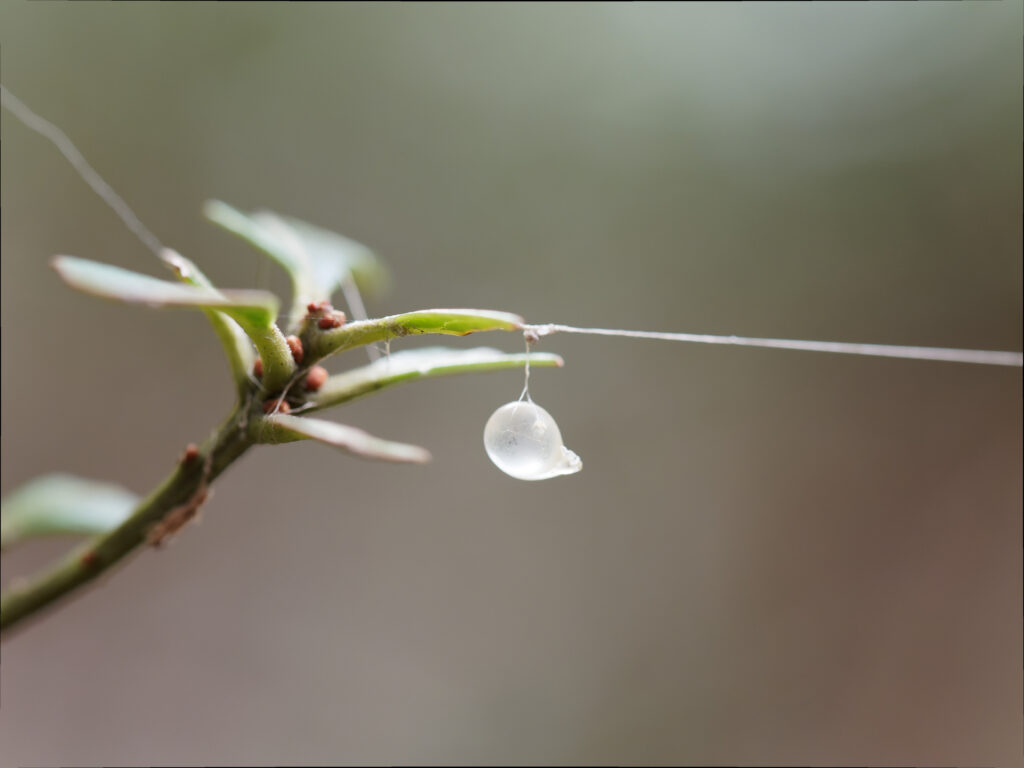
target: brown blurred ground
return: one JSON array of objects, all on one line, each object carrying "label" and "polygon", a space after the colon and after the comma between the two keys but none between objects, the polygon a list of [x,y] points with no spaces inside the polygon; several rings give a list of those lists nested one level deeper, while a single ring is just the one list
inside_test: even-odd
[{"label": "brown blurred ground", "polygon": [[[160,554],[147,552],[83,597],[3,644],[0,765],[221,763],[1022,764],[1021,372],[1007,369],[559,336],[541,346],[566,356],[565,370],[536,372],[531,388],[586,464],[582,474],[536,485],[509,480],[488,463],[480,438],[487,415],[521,389],[518,373],[427,382],[354,404],[335,416],[384,436],[429,445],[437,460],[427,468],[371,465],[305,444],[255,451],[222,479],[201,523]],[[268,207],[334,228],[377,248],[396,274],[393,293],[370,303],[374,314],[443,305],[515,310],[535,322],[1017,350],[1021,349],[1021,4],[450,6],[71,5],[38,3],[0,9],[2,82],[65,131],[155,231],[225,286],[284,288],[280,272],[200,219],[201,201],[216,196],[245,208]],[[2,492],[55,468],[147,490],[188,442],[202,438],[230,405],[227,371],[202,316],[115,306],[69,292],[46,265],[53,253],[72,253],[159,274],[159,268],[49,145],[3,114]],[[43,543],[3,558],[3,581],[42,565],[65,544]],[[519,348],[512,336],[452,341]]]}]

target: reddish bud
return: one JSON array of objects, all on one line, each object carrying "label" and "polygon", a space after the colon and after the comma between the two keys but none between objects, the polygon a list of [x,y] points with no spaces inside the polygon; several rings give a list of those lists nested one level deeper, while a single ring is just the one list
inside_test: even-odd
[{"label": "reddish bud", "polygon": [[319,329],[326,330],[339,327],[344,324],[346,318],[344,313],[340,311],[334,310],[320,318],[318,322]]},{"label": "reddish bud", "polygon": [[98,564],[98,557],[95,551],[89,550],[80,557],[80,564],[86,568],[91,568]]},{"label": "reddish bud", "polygon": [[328,300],[323,300],[319,302],[311,302],[307,304],[307,311],[310,316],[330,313],[334,309]]},{"label": "reddish bud", "polygon": [[318,391],[323,386],[329,375],[327,370],[320,366],[314,366],[309,371],[306,377],[305,384],[305,390],[312,392]]},{"label": "reddish bud", "polygon": [[182,465],[188,465],[195,461],[199,455],[199,448],[194,444],[190,443],[187,446],[180,460]]},{"label": "reddish bud", "polygon": [[254,363],[253,368],[253,374],[258,378],[262,378],[263,374],[263,366],[261,358],[257,358]]},{"label": "reddish bud", "polygon": [[263,402],[263,409],[264,413],[269,414],[276,410],[278,413],[287,414],[291,411],[290,405],[285,401],[275,398],[271,398]]},{"label": "reddish bud", "polygon": [[297,364],[301,364],[304,356],[304,350],[301,340],[297,337],[293,335],[286,338],[286,342],[290,349],[293,359]]}]

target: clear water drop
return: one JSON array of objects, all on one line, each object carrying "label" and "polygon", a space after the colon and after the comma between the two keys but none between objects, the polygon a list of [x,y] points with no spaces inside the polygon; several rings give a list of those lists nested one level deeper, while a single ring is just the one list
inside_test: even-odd
[{"label": "clear water drop", "polygon": [[576,454],[564,446],[559,428],[549,413],[541,407],[529,401],[514,401],[499,407],[488,420],[484,432],[485,449],[492,462],[501,470],[512,477],[523,480],[540,480],[574,473],[582,470],[582,461]]}]

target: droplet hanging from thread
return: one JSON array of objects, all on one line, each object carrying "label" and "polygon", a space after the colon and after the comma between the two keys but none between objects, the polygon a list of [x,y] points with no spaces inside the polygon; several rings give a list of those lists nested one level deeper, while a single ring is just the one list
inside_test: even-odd
[{"label": "droplet hanging from thread", "polygon": [[517,479],[532,481],[576,473],[582,469],[582,462],[579,456],[564,446],[558,425],[548,411],[533,402],[529,392],[529,356],[532,343],[537,340],[537,336],[528,330],[524,335],[526,343],[526,360],[524,368],[524,388],[519,399],[499,407],[488,420],[484,432],[485,450],[492,461],[500,470]]},{"label": "droplet hanging from thread", "polygon": [[503,405],[494,412],[485,426],[484,435],[485,450],[495,466],[512,477],[523,480],[540,480],[575,473],[582,469],[582,462],[579,456],[564,446],[559,428],[547,410],[532,402],[515,401]]}]

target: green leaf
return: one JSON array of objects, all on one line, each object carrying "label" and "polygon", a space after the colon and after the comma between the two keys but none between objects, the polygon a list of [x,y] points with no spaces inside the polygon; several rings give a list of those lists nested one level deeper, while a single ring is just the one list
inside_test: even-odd
[{"label": "green leaf", "polygon": [[[223,346],[234,379],[240,395],[246,391],[255,356],[252,343],[240,326],[229,316],[220,311],[204,309],[204,313],[208,318]],[[212,283],[198,268],[194,263],[172,250],[166,248],[161,254],[161,259],[170,266],[181,281],[190,285],[216,290]]]},{"label": "green leaf", "polygon": [[278,306],[277,298],[268,292],[254,290],[221,292],[206,286],[180,285],[137,273],[114,266],[70,256],[57,256],[52,265],[68,284],[82,291],[101,297],[128,303],[136,303],[154,307],[179,307],[217,309],[227,313],[244,327],[250,325],[265,327],[274,322]]},{"label": "green leaf", "polygon": [[309,341],[306,345],[308,359],[317,360],[332,354],[354,347],[414,334],[445,334],[462,336],[481,331],[517,331],[522,329],[524,319],[514,314],[487,310],[455,309],[429,309],[370,320],[351,322],[334,329],[320,330],[313,321],[308,322],[303,330],[303,336]]},{"label": "green leaf", "polygon": [[[421,378],[524,367],[527,361],[527,354],[508,354],[496,349],[483,347],[466,350],[431,347],[393,353],[368,365],[331,376],[310,400],[316,410],[333,406],[392,385]],[[563,359],[556,354],[531,352],[528,359],[531,367],[563,366]]]},{"label": "green leaf", "polygon": [[142,304],[152,307],[191,308],[222,311],[236,321],[255,344],[263,361],[265,389],[272,392],[282,388],[295,371],[295,365],[285,339],[274,323],[278,307],[277,298],[269,292],[252,290],[219,291],[207,285],[183,285],[161,280],[117,267],[71,256],[57,256],[52,264],[64,280],[73,287],[96,296],[124,302]]},{"label": "green leaf", "polygon": [[418,446],[388,441],[374,436],[358,428],[322,420],[288,415],[277,413],[258,419],[252,425],[252,434],[258,442],[275,444],[310,439],[341,449],[360,457],[398,462],[425,463],[431,458],[427,450]]},{"label": "green leaf", "polygon": [[369,247],[332,231],[313,225],[295,218],[262,211],[256,215],[266,222],[279,222],[291,228],[300,239],[314,271],[314,279],[321,287],[330,286],[331,295],[350,274],[360,289],[371,295],[377,295],[387,288],[389,281],[389,273],[383,264]]},{"label": "green leaf", "polygon": [[3,500],[0,521],[0,549],[22,540],[45,535],[104,533],[120,525],[131,513],[139,501],[136,495],[118,486],[88,480],[65,474],[51,474],[33,480]]},{"label": "green leaf", "polygon": [[351,277],[359,288],[369,293],[376,293],[387,284],[387,271],[368,247],[330,231],[293,218],[266,211],[244,213],[220,201],[210,200],[203,208],[207,219],[245,240],[271,257],[287,271],[293,283],[293,298],[289,327],[297,327],[308,304],[330,299],[345,280]]}]

